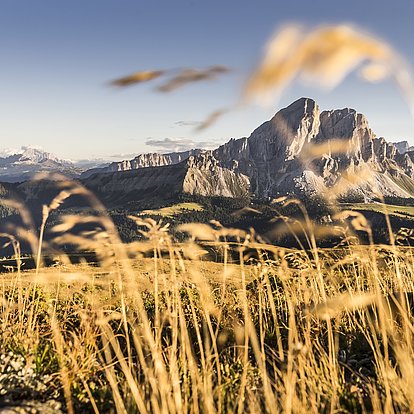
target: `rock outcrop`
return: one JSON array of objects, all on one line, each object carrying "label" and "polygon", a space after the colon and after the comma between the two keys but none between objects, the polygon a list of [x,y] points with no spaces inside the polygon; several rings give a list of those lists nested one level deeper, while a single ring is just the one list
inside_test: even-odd
[{"label": "rock outcrop", "polygon": [[[410,189],[414,187],[412,157],[408,154],[400,155],[394,144],[388,142],[383,138],[377,138],[369,126],[366,117],[350,108],[320,112],[318,105],[310,98],[302,98],[278,112],[270,121],[266,122],[254,131],[249,138],[233,139],[214,151],[214,156],[226,167],[246,175],[251,179],[251,191],[258,197],[271,197],[282,194],[313,195],[322,193],[338,196],[357,195],[369,197],[383,196],[410,197],[414,195]],[[400,186],[401,179],[410,185]]]},{"label": "rock outcrop", "polygon": [[397,150],[400,154],[404,154],[408,152],[414,152],[414,146],[410,146],[408,142],[409,141],[402,141],[394,143],[394,145],[397,149]]},{"label": "rock outcrop", "polygon": [[266,122],[252,132],[249,138],[243,138],[236,140],[231,140],[214,151],[214,156],[225,166],[248,176],[251,181],[251,189],[256,196],[267,197],[284,191],[293,184],[293,177],[291,173],[297,169],[298,158],[303,148],[313,140],[319,131],[319,109],[313,100],[302,98],[276,114],[271,120]]},{"label": "rock outcrop", "polygon": [[212,197],[216,196],[238,198],[246,197],[249,193],[249,181],[248,177],[220,166],[218,160],[214,158],[211,152],[204,152],[197,156],[193,155],[180,163],[156,167],[141,168],[118,172],[95,174],[83,180],[85,185],[100,196],[104,200],[113,204],[140,199],[151,196],[169,197],[182,193]]},{"label": "rock outcrop", "polygon": [[90,169],[82,173],[81,178],[86,178],[96,173],[104,173],[122,171],[126,171],[150,167],[157,167],[177,164],[187,159],[191,156],[200,154],[203,151],[199,149],[194,149],[188,151],[164,154],[152,153],[141,154],[130,160],[125,160],[117,162],[113,162],[106,167]]}]

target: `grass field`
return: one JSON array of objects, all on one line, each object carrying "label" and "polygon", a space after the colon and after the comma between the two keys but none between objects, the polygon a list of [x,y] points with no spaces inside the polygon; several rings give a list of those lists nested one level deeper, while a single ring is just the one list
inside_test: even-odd
[{"label": "grass field", "polygon": [[380,213],[398,217],[405,218],[414,219],[414,206],[401,206],[388,204],[374,203],[343,203],[339,206],[345,210],[368,211]]},{"label": "grass field", "polygon": [[[152,413],[365,412],[409,412],[414,405],[414,393],[411,383],[414,370],[414,320],[411,308],[413,304],[414,252],[411,247],[355,244],[351,229],[341,248],[319,249],[308,231],[309,247],[305,250],[288,249],[265,244],[252,233],[206,224],[186,224],[179,228],[189,236],[184,242],[176,242],[162,222],[140,217],[135,218],[145,240],[128,244],[121,244],[113,225],[106,216],[95,217],[102,229],[79,236],[70,233],[76,221],[69,215],[56,229],[55,246],[69,242],[96,251],[99,263],[72,265],[61,252],[56,266],[44,268],[40,259],[35,270],[24,272],[19,269],[1,275],[0,401],[3,407],[26,407],[34,412]],[[205,252],[214,247],[218,262],[205,261]],[[365,223],[361,217],[355,224],[360,232]],[[18,256],[18,242],[10,236]]]},{"label": "grass field", "polygon": [[182,202],[169,206],[154,210],[145,210],[140,213],[140,215],[144,215],[166,217],[170,218],[182,213],[192,211],[203,211],[203,206],[197,203],[193,202]]},{"label": "grass field", "polygon": [[[295,111],[284,120],[275,115],[270,124],[255,131],[264,144],[234,146],[243,157],[232,163],[235,172],[244,164],[252,179],[266,179],[270,186],[262,192],[271,194],[291,181],[293,194],[309,181],[310,189],[317,189],[316,214],[310,215],[301,201],[285,196],[276,199],[265,209],[272,219],[263,223],[264,234],[288,235],[300,249],[290,249],[269,243],[249,226],[252,221],[240,218],[249,230],[225,227],[218,221],[240,210],[235,199],[226,199],[213,211],[196,203],[181,203],[128,217],[137,225],[133,227],[122,212],[111,215],[94,194],[79,182],[53,177],[58,194],[44,205],[45,191],[40,185],[41,204],[35,221],[23,203],[9,199],[7,187],[0,186],[0,216],[5,217],[4,233],[0,233],[0,249],[13,249],[13,258],[2,261],[0,279],[0,414],[23,413],[115,413],[119,414],[312,413],[414,413],[414,229],[406,220],[394,220],[400,228],[394,233],[389,218],[371,221],[387,234],[387,244],[379,244],[365,211],[414,220],[414,207],[373,204],[341,204],[327,212],[326,204],[349,189],[337,178],[346,173],[346,182],[375,191],[377,174],[365,174],[363,161],[367,155],[376,172],[393,168],[392,179],[407,194],[414,194],[414,183],[408,168],[386,163],[391,145],[377,151],[374,136],[359,113],[347,138],[348,123],[334,114],[324,130],[313,120],[316,109],[307,104],[299,125]],[[366,81],[393,80],[411,107],[413,84],[403,58],[387,43],[349,25],[317,26],[312,31],[292,23],[270,39],[264,55],[236,98],[239,102],[211,114],[204,122],[195,123],[200,131],[222,115],[250,103],[267,101],[301,79],[332,88],[357,69]],[[216,65],[205,70],[182,69],[141,72],[110,82],[121,87],[172,74],[157,90],[165,92],[195,81],[210,80],[228,68]],[[319,181],[339,181],[328,196],[319,200]],[[83,211],[59,208],[71,196],[89,207]],[[179,215],[193,211],[206,218],[203,223],[190,223],[191,219]],[[30,248],[30,270],[24,272],[21,252]],[[70,257],[86,255],[94,260],[73,265]],[[281,166],[288,176],[284,182],[273,175]],[[328,240],[332,248],[324,249],[317,245],[318,238]],[[229,175],[220,172],[216,178],[220,187]],[[303,171],[297,183],[294,169],[303,163]],[[340,133],[329,141],[324,139],[329,130]],[[314,166],[324,174],[304,175]],[[295,163],[278,166],[285,150],[286,160]],[[124,224],[124,234],[116,229],[115,220]],[[6,220],[18,210],[20,220]],[[244,212],[259,213],[254,208],[243,206]],[[168,139],[151,141],[167,144],[174,140]],[[149,191],[158,201],[164,195]],[[212,174],[217,164],[208,162]]]}]

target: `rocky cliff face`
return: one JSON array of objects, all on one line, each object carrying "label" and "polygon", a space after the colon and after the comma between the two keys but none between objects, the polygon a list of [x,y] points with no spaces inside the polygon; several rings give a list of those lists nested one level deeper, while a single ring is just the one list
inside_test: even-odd
[{"label": "rocky cliff face", "polygon": [[150,196],[168,197],[181,193],[206,196],[217,196],[239,198],[247,196],[249,192],[249,181],[248,177],[220,166],[218,162],[209,151],[196,156],[192,155],[180,163],[156,167],[141,168],[118,172],[99,174],[95,174],[83,180],[85,185],[108,202],[115,204],[126,201],[139,199]]},{"label": "rocky cliff face", "polygon": [[[148,188],[153,186],[161,191],[158,183],[166,182],[164,187],[193,194],[207,195],[238,196],[244,194],[247,188],[257,197],[264,198],[293,193],[298,196],[326,195],[331,196],[357,196],[371,198],[381,195],[386,196],[409,197],[414,196],[414,152],[410,152],[410,147],[402,143],[396,145],[376,136],[371,129],[365,116],[350,108],[321,112],[316,102],[308,98],[301,98],[277,113],[273,118],[254,130],[249,138],[232,139],[212,152],[192,151],[168,154],[143,154],[132,160],[113,164],[98,172],[119,171],[143,171],[136,174],[124,175],[143,181],[136,186]],[[181,171],[175,182],[173,171]],[[178,165],[178,169],[164,167]]]},{"label": "rocky cliff face", "polygon": [[309,99],[301,99],[276,114],[271,120],[264,123],[251,134],[249,138],[243,138],[236,140],[231,140],[214,151],[214,156],[226,167],[245,174],[250,178],[252,190],[257,196],[270,196],[284,190],[291,182],[291,174],[296,168],[298,158],[303,148],[314,139],[319,130],[319,110],[315,102]]},{"label": "rocky cliff face", "polygon": [[[333,192],[337,195],[359,195],[374,197],[378,193],[387,196],[409,197],[414,195],[410,190],[412,182],[414,190],[413,159],[409,153],[400,154],[394,144],[388,142],[383,138],[377,138],[370,128],[366,117],[349,108],[320,112],[318,105],[312,99],[302,98],[281,110],[269,121],[260,126],[247,138],[232,140],[216,149],[213,154],[223,166],[246,175],[251,179],[251,191],[258,197],[269,197],[289,193],[311,195]],[[411,185],[399,186],[402,179]]]},{"label": "rocky cliff face", "polygon": [[188,151],[164,154],[154,153],[140,154],[131,160],[125,160],[117,162],[114,162],[107,166],[102,168],[96,168],[88,170],[81,174],[81,178],[86,178],[96,173],[104,173],[122,171],[126,171],[150,167],[157,167],[177,164],[187,159],[193,155],[197,155],[203,151],[199,149],[194,149]]},{"label": "rocky cliff face", "polygon": [[409,141],[402,141],[394,143],[394,145],[397,149],[397,150],[400,154],[404,154],[408,152],[414,152],[414,146],[410,146],[408,142]]},{"label": "rocky cliff face", "polygon": [[190,156],[185,164],[187,168],[187,173],[183,182],[183,192],[191,194],[196,194],[204,196],[215,196],[240,198],[245,197],[249,194],[250,186],[249,178],[245,175],[222,167],[219,162],[210,151],[196,156]]}]

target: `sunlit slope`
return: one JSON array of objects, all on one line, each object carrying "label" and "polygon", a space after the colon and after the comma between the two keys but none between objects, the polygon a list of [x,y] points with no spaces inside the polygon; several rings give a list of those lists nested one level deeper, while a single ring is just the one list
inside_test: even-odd
[{"label": "sunlit slope", "polygon": [[414,205],[410,206],[403,206],[387,204],[375,203],[343,203],[339,205],[342,209],[347,210],[345,209],[360,211],[366,211],[380,213],[402,218],[407,219],[414,220]]}]

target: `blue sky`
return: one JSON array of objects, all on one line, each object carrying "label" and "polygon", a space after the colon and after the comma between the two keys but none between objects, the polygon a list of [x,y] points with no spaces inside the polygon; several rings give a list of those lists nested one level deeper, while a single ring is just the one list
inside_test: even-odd
[{"label": "blue sky", "polygon": [[[75,159],[114,156],[118,158],[156,149],[146,144],[149,138],[152,142],[166,138],[223,143],[232,137],[245,136],[280,109],[301,96],[309,96],[317,100],[322,109],[352,107],[366,114],[375,133],[391,140],[407,140],[414,144],[414,122],[403,99],[391,83],[376,85],[364,84],[353,74],[335,90],[329,92],[296,84],[283,94],[279,101],[265,108],[251,106],[227,115],[205,132],[196,134],[192,126],[176,124],[203,120],[212,111],[233,104],[239,97],[241,86],[261,55],[264,45],[275,29],[286,23],[297,22],[312,26],[323,23],[352,23],[378,35],[396,47],[413,67],[414,4],[411,0],[383,1],[314,1],[176,0],[163,1],[83,0],[62,1],[52,0],[0,0],[0,51],[1,55],[0,98],[0,148],[37,145],[66,158]],[[108,87],[108,81],[138,70],[190,67],[202,68],[216,64],[228,65],[236,70],[214,82],[194,84],[170,94],[155,93],[152,84],[140,85],[120,90]]]}]

